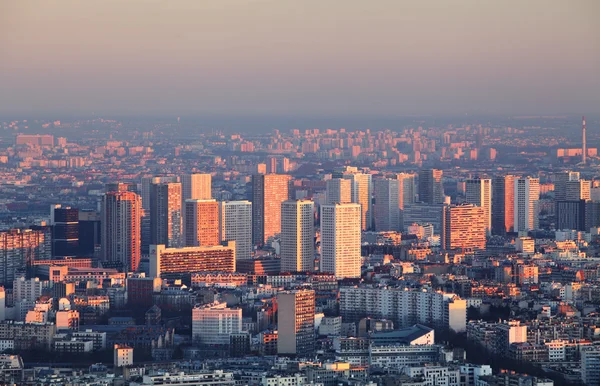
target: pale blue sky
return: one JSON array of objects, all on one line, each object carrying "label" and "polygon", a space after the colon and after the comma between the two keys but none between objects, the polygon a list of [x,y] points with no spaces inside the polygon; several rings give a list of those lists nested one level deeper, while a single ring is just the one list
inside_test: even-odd
[{"label": "pale blue sky", "polygon": [[0,113],[149,114],[284,114],[387,115],[486,113],[599,113],[600,99],[600,1],[594,0],[360,0],[82,0],[22,1],[0,0]]}]

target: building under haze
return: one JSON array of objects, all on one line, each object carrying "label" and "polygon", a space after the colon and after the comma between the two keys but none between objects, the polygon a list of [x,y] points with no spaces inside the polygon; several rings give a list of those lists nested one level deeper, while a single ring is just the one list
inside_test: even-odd
[{"label": "building under haze", "polygon": [[440,204],[444,203],[444,191],[442,178],[443,174],[443,170],[431,169],[424,169],[419,172],[419,201],[428,204]]},{"label": "building under haze", "polygon": [[314,256],[315,228],[314,230],[314,203],[309,200],[289,200],[282,203],[280,248],[281,268],[281,272],[313,272],[315,267]]},{"label": "building under haze", "polygon": [[333,178],[326,181],[326,204],[345,203],[350,203],[352,195],[351,196],[352,182],[347,179],[337,178]]},{"label": "building under haze", "polygon": [[348,204],[328,204],[321,206],[321,272],[330,273],[341,279],[346,278],[357,278],[361,276],[361,208],[360,204],[350,203]]},{"label": "building under haze", "polygon": [[181,190],[181,183],[172,182],[166,183],[153,183],[151,186],[150,203],[150,218],[151,244],[155,245],[160,244],[166,245],[170,248],[177,248],[183,245],[183,229]]},{"label": "building under haze", "polygon": [[538,178],[524,177],[526,178],[515,178],[514,183],[514,230],[518,232],[533,230],[539,228],[538,217],[540,189]]},{"label": "building under haze", "polygon": [[219,220],[219,204],[216,200],[210,199],[188,199],[184,201],[185,221],[185,246],[206,246],[217,245],[220,243],[219,232],[220,221]]},{"label": "building under haze", "polygon": [[492,229],[494,234],[501,235],[514,231],[514,193],[515,195],[514,184],[515,176],[511,175],[503,175],[494,177],[492,185]]},{"label": "building under haze", "polygon": [[194,199],[207,200],[212,199],[212,176],[209,174],[186,174],[181,177],[182,191],[182,198],[184,201],[188,199]]},{"label": "building under haze", "polygon": [[396,179],[386,178],[379,178],[375,180],[375,203],[374,207],[375,215],[375,229],[378,231],[401,231],[400,218],[400,181]]},{"label": "building under haze", "polygon": [[252,240],[252,203],[248,201],[227,201],[219,203],[219,237],[221,242],[230,241],[235,241],[236,245],[236,260],[248,260],[252,258],[253,245]]},{"label": "building under haze", "polygon": [[121,266],[124,271],[137,271],[141,258],[141,218],[142,208],[141,197],[135,193],[126,191],[114,191],[106,193],[103,197],[102,206],[102,261]]},{"label": "building under haze", "polygon": [[269,174],[265,175],[252,175],[252,221],[253,243],[257,245],[264,245],[268,240],[281,232],[281,203],[289,198],[289,185],[291,178],[289,175]]},{"label": "building under haze", "polygon": [[486,232],[491,234],[492,222],[492,179],[487,179],[477,178],[467,180],[465,186],[465,190],[466,202],[481,207],[483,210],[483,217],[485,224]]},{"label": "building under haze", "polygon": [[399,207],[402,211],[405,205],[409,205],[415,202],[415,195],[416,191],[415,180],[415,175],[406,173],[400,173],[395,175],[395,177],[399,182]]},{"label": "building under haze", "polygon": [[351,202],[356,203],[361,205],[361,229],[366,230],[371,229],[373,225],[373,219],[372,196],[373,192],[372,177],[370,174],[365,174],[358,171],[358,168],[346,166],[335,170],[333,174],[333,178],[343,178],[351,181]]}]

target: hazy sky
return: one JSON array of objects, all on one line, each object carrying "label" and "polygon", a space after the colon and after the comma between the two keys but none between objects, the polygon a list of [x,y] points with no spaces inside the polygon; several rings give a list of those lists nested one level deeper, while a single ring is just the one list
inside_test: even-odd
[{"label": "hazy sky", "polygon": [[0,0],[0,114],[46,113],[105,114],[278,114],[387,115],[489,113],[516,114],[566,113],[595,114],[600,108],[600,0],[283,0],[58,0],[52,1]]}]

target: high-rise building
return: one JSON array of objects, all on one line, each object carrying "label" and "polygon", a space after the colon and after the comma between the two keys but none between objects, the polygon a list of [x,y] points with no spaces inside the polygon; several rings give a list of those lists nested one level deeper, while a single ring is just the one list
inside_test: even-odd
[{"label": "high-rise building", "polygon": [[337,178],[333,178],[326,181],[326,204],[345,203],[351,203],[351,189],[352,182],[347,179]]},{"label": "high-rise building", "polygon": [[213,177],[209,174],[187,174],[182,176],[181,180],[182,188],[182,200],[195,199],[204,200],[208,200],[212,199],[212,193],[211,191],[212,187],[211,182]]},{"label": "high-rise building", "polygon": [[195,273],[208,271],[235,272],[235,241],[229,241],[224,245],[200,247],[168,248],[163,245],[150,245],[149,268],[150,276],[154,278],[159,277],[167,277],[171,276],[177,278],[183,274]]},{"label": "high-rise building", "polygon": [[287,200],[282,203],[281,214],[281,247],[280,251],[281,267],[281,272],[310,272],[314,271],[314,243],[315,239],[314,218],[314,203],[309,200]]},{"label": "high-rise building", "polygon": [[375,203],[374,207],[375,215],[375,229],[378,231],[401,231],[400,220],[400,181],[396,179],[384,178],[375,179]]},{"label": "high-rise building", "polygon": [[442,232],[443,216],[443,210],[445,206],[444,204],[436,204],[414,203],[405,206],[402,212],[403,226],[405,230],[410,226],[414,224],[431,224],[435,234],[439,234]]},{"label": "high-rise building", "polygon": [[565,201],[591,200],[591,181],[585,180],[579,179],[581,180],[566,181],[566,188]]},{"label": "high-rise building", "polygon": [[444,191],[442,179],[443,171],[435,169],[424,169],[419,172],[419,200],[424,203],[435,204],[439,204],[444,203]]},{"label": "high-rise building", "polygon": [[589,346],[581,348],[581,377],[583,384],[588,385],[600,385],[600,346]]},{"label": "high-rise building", "polygon": [[235,241],[236,247],[236,260],[248,260],[252,258],[252,251],[253,247],[252,240],[252,203],[248,201],[228,201],[219,203],[219,217],[220,221],[219,232],[219,237],[221,242],[230,241]]},{"label": "high-rise building", "polygon": [[52,205],[51,210],[52,242],[52,255],[55,257],[61,257],[76,256],[79,251],[79,213],[78,209],[69,207],[63,207],[60,205]]},{"label": "high-rise building", "polygon": [[228,308],[226,303],[221,303],[217,302],[209,304],[196,306],[192,311],[192,339],[196,344],[216,346],[226,346],[230,344],[230,335],[242,332],[242,308]]},{"label": "high-rise building", "polygon": [[591,227],[589,227],[591,218],[587,212],[587,209],[591,207],[585,200],[574,200],[570,201],[556,201],[556,230],[570,230],[589,231]]},{"label": "high-rise building", "polygon": [[483,208],[470,204],[446,206],[444,209],[444,219],[443,230],[441,233],[441,245],[446,250],[462,249],[479,250],[485,249],[486,243],[486,233],[485,212]]},{"label": "high-rise building", "polygon": [[313,355],[315,347],[315,329],[314,325],[315,313],[315,293],[313,290],[303,289],[293,291],[281,292],[277,294],[278,320],[278,331],[277,350],[278,354],[282,354],[295,355],[300,357]]},{"label": "high-rise building", "polygon": [[504,175],[495,177],[492,184],[492,229],[494,234],[501,235],[514,231],[514,181],[515,177],[511,175]]},{"label": "high-rise building", "polygon": [[51,247],[48,242],[49,236],[46,231],[28,229],[24,230],[18,229],[11,229],[9,230],[0,232],[0,285],[7,285],[20,275],[25,273],[26,267],[36,260],[45,260],[51,258]]},{"label": "high-rise building", "polygon": [[153,184],[173,182],[178,182],[178,177],[172,176],[163,176],[161,177],[142,177],[141,182],[141,195],[143,212],[142,213],[142,223],[141,227],[142,241],[142,253],[147,255],[152,238],[151,233],[151,192]]},{"label": "high-rise building", "polygon": [[482,208],[484,212],[483,217],[485,222],[486,232],[490,234],[492,226],[492,183],[491,179],[485,179],[478,178],[467,180],[465,190],[466,202]]},{"label": "high-rise building", "polygon": [[289,184],[291,177],[288,175],[269,174],[265,175],[252,175],[252,209],[253,213],[252,218],[253,244],[264,245],[268,240],[281,232],[281,203],[289,198]]},{"label": "high-rise building", "polygon": [[372,177],[370,174],[356,173],[345,173],[343,178],[348,179],[352,182],[351,193],[351,199],[352,203],[360,204],[361,208],[361,230],[367,230],[372,228],[373,217],[372,198],[373,189],[372,182]]},{"label": "high-rise building", "polygon": [[539,178],[524,177],[526,178],[516,178],[514,181],[514,231],[525,231],[537,229],[539,225],[538,221],[539,189]]},{"label": "high-rise building", "polygon": [[394,177],[400,182],[399,187],[399,207],[402,211],[405,205],[409,205],[415,202],[415,175],[406,173],[399,173]]},{"label": "high-rise building", "polygon": [[84,257],[93,257],[96,251],[100,251],[101,245],[101,212],[94,210],[79,210],[78,218],[79,234],[79,251],[78,255]]},{"label": "high-rise building", "polygon": [[578,181],[580,178],[580,172],[565,171],[552,174],[552,178],[554,185],[554,195],[555,201],[563,201],[567,200],[567,183],[571,181]]},{"label": "high-rise building", "polygon": [[135,193],[127,191],[114,191],[106,193],[103,197],[102,206],[102,229],[101,233],[102,241],[102,260],[105,262],[110,262],[121,266],[123,270],[130,271],[137,271],[141,257],[141,215],[142,211],[141,202],[141,197]]},{"label": "high-rise building", "polygon": [[329,204],[321,206],[321,271],[334,274],[337,278],[356,278],[361,276],[361,208],[360,204],[351,203],[349,204]]},{"label": "high-rise building", "polygon": [[181,247],[183,243],[182,224],[182,216],[181,183],[157,183],[151,185],[150,204],[150,218],[151,244],[162,244],[166,245],[170,248],[176,248]]},{"label": "high-rise building", "polygon": [[209,199],[205,200],[201,199],[186,199],[184,208],[185,212],[185,246],[204,246],[219,245],[220,241],[219,234],[219,203],[215,200]]}]

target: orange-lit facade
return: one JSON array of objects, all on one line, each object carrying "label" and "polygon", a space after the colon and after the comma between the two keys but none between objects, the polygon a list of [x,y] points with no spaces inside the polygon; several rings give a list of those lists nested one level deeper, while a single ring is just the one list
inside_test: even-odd
[{"label": "orange-lit facade", "polygon": [[185,201],[185,246],[208,246],[219,245],[220,240],[219,235],[219,203],[215,200],[209,200],[189,199]]},{"label": "orange-lit facade", "polygon": [[446,250],[464,249],[477,250],[485,249],[486,243],[486,229],[485,212],[483,208],[469,204],[448,206],[444,207],[443,226],[441,238],[442,247]]},{"label": "orange-lit facade", "polygon": [[254,175],[252,178],[252,215],[253,243],[261,245],[265,243],[269,238],[281,233],[281,203],[288,200],[289,192],[289,185],[291,176],[287,175],[271,174],[265,175]]},{"label": "orange-lit facade", "polygon": [[163,245],[150,245],[150,277],[160,277],[163,275],[173,275],[195,273],[208,271],[231,272],[235,272],[235,241],[229,241],[226,246],[219,245],[217,246],[193,247],[175,248],[167,248]]}]

